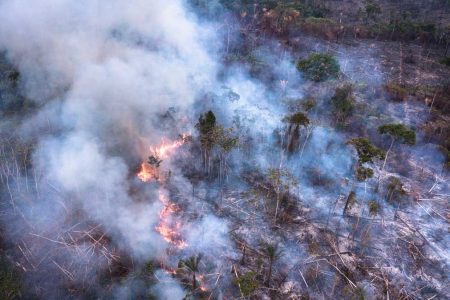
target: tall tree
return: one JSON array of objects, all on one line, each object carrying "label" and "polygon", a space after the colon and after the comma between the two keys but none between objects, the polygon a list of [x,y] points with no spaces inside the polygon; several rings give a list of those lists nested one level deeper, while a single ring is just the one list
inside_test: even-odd
[{"label": "tall tree", "polygon": [[213,132],[216,125],[216,118],[212,110],[200,115],[198,122],[195,126],[199,132],[199,137],[202,149],[202,155],[205,169],[209,174],[210,166],[210,153],[214,143],[213,138]]},{"label": "tall tree", "polygon": [[305,113],[300,112],[284,117],[282,121],[288,124],[286,134],[286,150],[291,153],[296,147],[298,143],[300,136],[300,126],[306,127],[310,124],[310,120],[308,118]]},{"label": "tall tree", "polygon": [[348,84],[342,87],[338,87],[335,91],[335,93],[331,99],[332,109],[333,114],[337,122],[341,124],[344,123],[347,118],[351,115],[354,109],[354,104],[353,87]]},{"label": "tall tree", "polygon": [[219,152],[219,181],[222,182],[223,178],[227,175],[227,171],[228,167],[227,162],[228,154],[238,145],[239,139],[237,136],[233,135],[233,128],[225,128],[217,124],[211,132],[213,144],[217,145]]}]

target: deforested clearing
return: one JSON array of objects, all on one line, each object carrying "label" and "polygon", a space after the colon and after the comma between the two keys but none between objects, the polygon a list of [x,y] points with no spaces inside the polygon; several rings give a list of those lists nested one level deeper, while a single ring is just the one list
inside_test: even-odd
[{"label": "deforested clearing", "polygon": [[0,284],[0,299],[450,299],[450,5],[449,1],[327,0],[306,1],[180,0],[30,1],[0,0]]}]

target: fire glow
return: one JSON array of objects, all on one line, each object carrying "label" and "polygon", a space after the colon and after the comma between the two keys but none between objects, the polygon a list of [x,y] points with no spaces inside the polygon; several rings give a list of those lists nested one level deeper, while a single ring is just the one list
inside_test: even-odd
[{"label": "fire glow", "polygon": [[[180,147],[187,141],[188,135],[183,133],[178,140],[169,143],[165,141],[162,142],[160,146],[156,147],[150,147],[150,152],[155,160],[161,162],[166,159],[170,157],[173,152]],[[137,176],[140,180],[144,182],[148,182],[154,180],[159,180],[159,169],[158,171],[159,164],[155,166],[147,162],[143,162]]]},{"label": "fire glow", "polygon": [[187,246],[187,242],[183,241],[179,232],[181,225],[179,222],[171,223],[171,215],[179,211],[179,207],[175,204],[170,202],[168,198],[160,190],[159,195],[159,199],[164,206],[159,215],[160,216],[160,220],[159,224],[154,229],[162,236],[165,241],[179,249],[183,249]]},{"label": "fire glow", "polygon": [[[163,204],[163,208],[159,214],[159,222],[155,229],[167,243],[179,249],[186,248],[187,244],[181,237],[180,231],[181,223],[173,220],[173,214],[179,212],[180,208],[169,200],[162,190],[159,190],[158,195],[159,201]],[[151,147],[150,150],[153,155],[149,158],[149,162],[142,162],[140,171],[137,173],[137,177],[143,182],[149,182],[154,180],[161,181],[159,177],[159,166],[162,161],[170,157],[174,151],[185,143],[187,139],[187,135],[182,135],[179,140],[169,143],[163,141],[161,145],[157,147]]]}]

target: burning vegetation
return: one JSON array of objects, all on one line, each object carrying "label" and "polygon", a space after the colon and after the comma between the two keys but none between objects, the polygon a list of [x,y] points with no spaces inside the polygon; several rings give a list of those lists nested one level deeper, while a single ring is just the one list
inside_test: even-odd
[{"label": "burning vegetation", "polygon": [[96,3],[46,0],[38,7],[27,1],[1,1],[0,58],[0,299],[405,299],[449,299],[450,235],[450,162],[449,11],[443,1],[394,3],[387,1],[180,1],[112,0],[107,9]]}]

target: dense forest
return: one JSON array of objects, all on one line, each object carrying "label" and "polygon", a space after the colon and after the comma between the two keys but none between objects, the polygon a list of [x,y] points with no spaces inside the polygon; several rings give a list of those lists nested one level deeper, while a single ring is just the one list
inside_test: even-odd
[{"label": "dense forest", "polygon": [[0,0],[0,180],[0,299],[430,299],[450,299],[450,1],[446,0],[165,0],[103,0],[93,1],[59,0],[24,1]]}]

